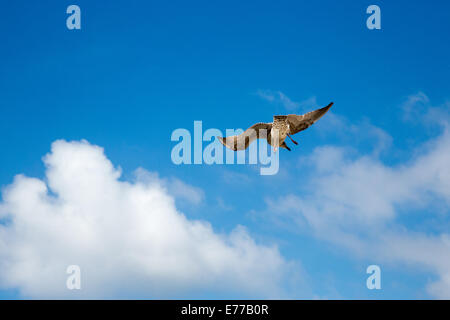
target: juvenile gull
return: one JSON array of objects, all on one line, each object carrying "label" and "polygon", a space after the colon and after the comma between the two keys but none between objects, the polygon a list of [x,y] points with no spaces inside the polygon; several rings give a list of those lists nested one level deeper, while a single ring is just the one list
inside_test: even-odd
[{"label": "juvenile gull", "polygon": [[272,146],[272,137],[273,135],[274,149],[276,151],[278,146],[291,151],[285,142],[286,137],[289,137],[296,146],[298,143],[292,139],[291,135],[293,135],[308,128],[324,115],[329,110],[333,104],[333,102],[327,105],[327,106],[307,113],[302,115],[288,114],[290,115],[274,115],[272,123],[258,123],[253,125],[249,128],[239,135],[231,136],[225,138],[221,137],[217,137],[222,144],[234,151],[247,149],[250,144],[256,139],[261,138],[266,138],[268,143]]}]

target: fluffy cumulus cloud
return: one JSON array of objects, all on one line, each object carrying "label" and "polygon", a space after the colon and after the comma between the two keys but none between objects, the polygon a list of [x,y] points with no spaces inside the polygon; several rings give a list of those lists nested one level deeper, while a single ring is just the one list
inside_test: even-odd
[{"label": "fluffy cumulus cloud", "polygon": [[[438,125],[441,131],[438,137],[433,138],[417,147],[412,156],[405,162],[396,164],[387,164],[380,159],[378,152],[361,153],[353,148],[338,146],[318,146],[311,155],[302,159],[301,172],[302,178],[308,171],[309,177],[302,192],[294,193],[277,198],[267,198],[268,210],[281,220],[292,221],[305,232],[310,232],[316,236],[346,248],[355,255],[384,263],[417,267],[433,272],[437,276],[427,286],[428,294],[438,298],[450,298],[450,235],[449,231],[450,221],[450,132],[448,124],[450,117],[435,117],[434,123]],[[438,107],[429,106],[429,100],[423,93],[409,97],[405,104],[405,110],[410,114],[416,113],[415,107],[426,108],[421,114],[448,114],[448,104]],[[427,118],[423,121],[431,121],[432,117]]]},{"label": "fluffy cumulus cloud", "polygon": [[[201,190],[189,187],[179,180],[163,179],[142,169],[138,170],[135,181],[129,182],[120,180],[121,173],[105,156],[102,148],[92,145],[85,141],[77,142],[55,141],[44,161],[47,168],[45,180],[18,175],[12,184],[3,189],[0,216],[0,288],[17,288],[23,296],[35,298],[53,298],[82,297],[86,298],[133,297],[142,298],[183,296],[183,292],[210,290],[250,294],[265,297],[276,297],[280,292],[280,282],[288,267],[288,263],[281,257],[276,247],[256,244],[243,227],[238,227],[229,234],[217,234],[208,222],[188,219],[177,210],[172,192],[177,196],[188,198],[194,203],[200,202],[204,196]],[[81,290],[76,292],[66,289],[66,270],[69,265],[78,265],[81,269]]]}]

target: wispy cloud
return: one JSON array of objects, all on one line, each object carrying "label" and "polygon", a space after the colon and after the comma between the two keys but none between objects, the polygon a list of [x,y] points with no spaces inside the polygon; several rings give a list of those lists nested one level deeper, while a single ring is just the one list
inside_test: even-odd
[{"label": "wispy cloud", "polygon": [[318,106],[317,101],[315,96],[309,98],[300,102],[296,102],[290,99],[287,95],[280,91],[264,90],[258,90],[257,95],[263,99],[269,102],[281,105],[288,111],[299,111],[297,110],[303,111],[312,109],[316,109]]},{"label": "wispy cloud", "polygon": [[[409,161],[395,165],[384,164],[374,153],[361,153],[353,147],[333,146],[318,146],[311,155],[302,159],[302,164],[308,166],[299,172],[306,186],[304,190],[279,197],[270,197],[266,200],[268,212],[275,213],[271,217],[294,223],[298,229],[335,244],[347,248],[352,254],[382,263],[417,266],[427,269],[437,275],[438,279],[427,286],[428,293],[438,298],[450,298],[450,235],[447,230],[442,230],[441,226],[449,223],[448,214],[450,210],[450,132],[446,126],[441,127],[440,135],[417,147]],[[429,103],[429,99],[423,94],[408,101],[408,108],[416,108],[415,103]],[[445,118],[432,118],[439,124],[450,120]],[[408,220],[408,216],[414,216],[414,220],[405,224],[400,221]],[[420,226],[425,222],[429,227],[426,231]],[[292,173],[294,179],[298,179],[296,174]]]},{"label": "wispy cloud", "polygon": [[225,183],[233,185],[241,185],[250,183],[252,180],[248,174],[242,173],[226,169],[222,169],[222,177]]},{"label": "wispy cloud", "polygon": [[403,103],[402,106],[404,120],[417,124],[422,125],[431,125],[438,124],[442,126],[449,126],[450,112],[450,101],[446,101],[440,105],[435,105],[431,104],[429,97],[423,92],[418,92],[407,97]]}]

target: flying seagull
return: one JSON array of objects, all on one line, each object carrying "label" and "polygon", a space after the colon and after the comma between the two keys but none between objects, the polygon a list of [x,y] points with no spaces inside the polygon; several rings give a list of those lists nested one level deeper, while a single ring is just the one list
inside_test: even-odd
[{"label": "flying seagull", "polygon": [[[330,109],[334,102],[330,102],[327,106],[307,113],[302,115],[288,114],[290,115],[274,115],[272,123],[258,123],[253,125],[249,128],[239,135],[231,136],[225,138],[221,137],[217,137],[222,144],[234,151],[247,149],[250,144],[256,139],[261,138],[266,138],[268,143],[272,146],[272,136],[273,134],[275,144],[274,149],[276,152],[277,146],[291,151],[284,141],[288,136],[296,146],[298,143],[292,139],[291,135],[293,135],[308,128],[318,120]],[[278,144],[276,138],[278,135]]]}]

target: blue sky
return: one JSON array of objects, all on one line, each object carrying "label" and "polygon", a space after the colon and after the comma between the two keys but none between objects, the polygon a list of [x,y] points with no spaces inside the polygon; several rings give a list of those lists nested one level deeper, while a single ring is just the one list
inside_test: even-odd
[{"label": "blue sky", "polygon": [[[167,197],[174,199],[176,210],[190,221],[202,220],[211,224],[214,235],[230,235],[237,226],[244,226],[258,256],[264,259],[263,248],[276,246],[275,253],[280,260],[261,274],[251,287],[216,284],[221,272],[194,279],[201,285],[168,283],[151,273],[150,290],[135,285],[118,294],[127,284],[127,277],[146,277],[135,271],[110,273],[120,283],[109,292],[102,281],[97,283],[101,291],[88,291],[88,297],[157,298],[259,298],[259,286],[269,288],[261,297],[312,298],[441,298],[450,296],[449,196],[450,178],[448,167],[449,80],[448,2],[393,1],[271,1],[184,2],[122,1],[33,2],[17,1],[1,4],[0,141],[1,156],[0,184],[4,190],[16,187],[20,200],[1,197],[6,209],[0,213],[4,234],[0,233],[0,298],[73,297],[45,285],[45,271],[60,252],[44,245],[31,246],[19,236],[24,232],[15,221],[14,201],[27,202],[29,198],[14,177],[19,173],[59,186],[57,178],[47,175],[42,156],[52,152],[48,166],[58,168],[80,152],[90,153],[94,145],[102,147],[108,160],[123,171],[118,181],[133,181],[137,167],[159,175],[151,180],[166,189]],[[295,136],[301,145],[280,152],[280,172],[274,176],[260,176],[254,165],[173,165],[170,156],[174,143],[170,139],[172,131],[181,127],[192,131],[194,120],[203,120],[203,128],[246,128],[256,122],[271,121],[273,114],[308,111],[335,101],[330,113],[308,130]],[[366,289],[366,268],[375,263],[382,269],[382,290]],[[66,29],[66,7],[76,3],[81,9],[81,30]],[[381,9],[381,30],[366,29],[366,7],[376,3]],[[77,145],[57,145],[51,150],[52,142],[62,139],[69,141],[88,140],[87,150]],[[95,261],[78,252],[90,269],[96,269]],[[28,259],[17,252],[20,248],[33,253]],[[278,280],[263,283],[271,271]],[[28,278],[42,278],[42,283],[28,283]],[[101,209],[100,217],[108,217],[108,209]],[[58,190],[49,191],[59,202]],[[27,214],[24,221],[33,225]],[[110,223],[120,223],[110,216]]]}]

